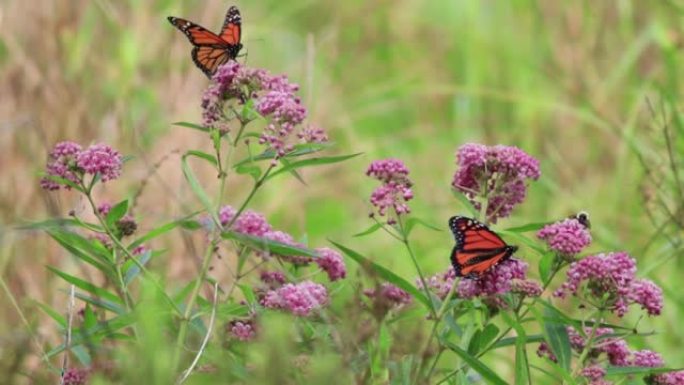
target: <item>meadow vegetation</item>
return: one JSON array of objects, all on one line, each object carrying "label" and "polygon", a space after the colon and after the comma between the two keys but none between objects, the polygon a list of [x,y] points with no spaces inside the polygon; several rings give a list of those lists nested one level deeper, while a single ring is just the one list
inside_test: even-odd
[{"label": "meadow vegetation", "polygon": [[[165,20],[168,15],[182,16],[218,30],[229,4],[221,1],[119,1],[49,0],[40,5],[10,0],[0,6],[0,384],[213,384],[218,383],[301,384],[684,384],[684,328],[684,294],[678,289],[684,270],[684,121],[680,106],[684,3],[677,1],[416,1],[337,2],[333,1],[241,2],[244,55],[224,66],[209,80],[193,65],[187,40]],[[452,247],[463,231],[480,225],[466,218],[476,218],[518,249],[482,275],[452,268]]]}]

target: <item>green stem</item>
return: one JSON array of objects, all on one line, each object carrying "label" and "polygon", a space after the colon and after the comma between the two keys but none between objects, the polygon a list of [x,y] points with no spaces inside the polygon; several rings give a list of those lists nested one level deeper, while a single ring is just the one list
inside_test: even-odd
[{"label": "green stem", "polygon": [[[204,254],[199,274],[195,282],[187,305],[183,314],[176,343],[176,350],[174,360],[174,368],[178,368],[180,361],[180,355],[183,349],[187,333],[190,320],[190,316],[200,290],[202,282],[206,279],[206,275],[210,265],[211,257],[221,238],[220,232],[223,230],[218,227],[218,233],[214,235]],[[251,191],[229,223],[224,228],[230,228],[240,216],[257,191],[263,184],[268,175],[274,166],[271,165],[258,181],[254,185]]]},{"label": "green stem", "polygon": [[[533,298],[531,303],[527,304],[525,309],[522,314],[518,314],[524,303],[522,299],[514,311],[514,313],[519,319],[523,319],[529,312],[534,305],[548,287],[555,276],[562,267],[562,264],[552,271],[547,281],[543,283],[542,292],[539,297]],[[489,351],[512,330],[512,326],[507,326],[509,327],[485,348],[481,352],[477,354],[475,358],[479,358]],[[464,364],[452,371],[439,381],[437,383],[438,385],[445,382],[467,366]]]},{"label": "green stem", "polygon": [[[118,291],[124,302],[127,313],[132,309],[132,300],[125,284],[121,268],[121,264],[115,248],[112,252],[114,260],[114,267],[119,286],[117,291]],[[93,185],[92,183],[86,190],[84,185],[85,194],[92,208],[93,212],[108,236],[114,242],[118,241],[118,239],[109,228],[104,218],[102,218],[92,197],[91,192]]]},{"label": "green stem", "polygon": [[252,189],[245,200],[235,214],[231,220],[224,228],[229,229],[235,222],[246,208],[246,207],[254,196],[257,191],[263,184],[270,173],[275,166],[274,165],[270,165],[266,172],[261,176],[259,180],[256,181]]},{"label": "green stem", "polygon": [[417,272],[427,299],[430,305],[429,309],[433,319],[437,319],[436,311],[433,304],[428,286],[421,269],[418,263],[414,253],[411,247],[404,228],[401,216],[398,216],[397,223],[398,223],[401,235],[401,241],[405,246],[409,254],[412,261]]},{"label": "green stem", "polygon": [[[448,305],[456,290],[457,285],[456,282],[453,282],[447,295],[443,301],[438,311],[429,337],[422,351],[422,355],[421,355],[423,363],[422,363],[417,375],[416,380],[420,374],[424,365],[425,359],[430,346],[437,333],[438,327],[446,311]],[[425,380],[427,384],[435,367],[441,355],[441,349],[440,352],[435,359],[433,364]]]},{"label": "green stem", "polygon": [[[157,290],[162,293],[165,300],[177,314],[181,314],[180,310],[172,299],[168,295],[157,281],[154,279],[149,271],[128,249],[115,235],[111,229],[107,225],[106,221],[99,213],[91,195],[92,184],[90,188],[83,190],[86,192],[86,196],[96,217],[107,234],[117,248],[123,251],[127,258],[133,261],[134,263],[147,278],[149,278]],[[118,261],[115,261],[116,269],[121,269],[118,265]],[[127,293],[126,285],[123,285],[122,290]],[[123,283],[122,279],[120,283]]]},{"label": "green stem", "polygon": [[176,349],[174,357],[174,368],[177,368],[180,362],[180,356],[184,346],[185,339],[190,321],[190,316],[200,290],[202,282],[205,280],[213,253],[218,241],[214,238],[210,243],[205,251],[200,269],[200,272],[195,280],[189,301],[182,315],[181,323],[176,342]]},{"label": "green stem", "polygon": [[584,360],[586,359],[591,349],[599,326],[602,322],[603,313],[603,309],[602,307],[598,309],[598,322],[595,318],[593,322],[592,328],[589,335],[586,340],[585,345],[580,355],[575,368],[571,373],[571,377],[576,377],[581,369],[582,369]]}]

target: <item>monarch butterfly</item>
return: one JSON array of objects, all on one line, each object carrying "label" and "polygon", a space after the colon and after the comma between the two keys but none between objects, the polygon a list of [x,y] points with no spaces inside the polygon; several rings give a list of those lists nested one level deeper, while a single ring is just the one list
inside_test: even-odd
[{"label": "monarch butterfly", "polygon": [[587,229],[591,229],[591,224],[590,222],[588,213],[584,211],[580,211],[579,213],[572,215],[567,218],[571,219],[575,219]]},{"label": "monarch butterfly", "polygon": [[519,247],[506,244],[497,234],[492,231],[485,225],[474,219],[461,216],[454,216],[449,221],[449,226],[454,235],[456,243],[451,254],[451,261],[457,276],[469,278],[479,278],[487,271],[499,263],[508,259]]},{"label": "monarch butterfly", "polygon": [[219,66],[237,57],[242,47],[241,40],[241,16],[237,7],[231,6],[228,10],[220,34],[218,35],[190,21],[184,19],[171,16],[168,17],[169,22],[185,34],[193,46],[192,55],[193,60],[197,67],[201,69],[207,77],[211,78]]}]

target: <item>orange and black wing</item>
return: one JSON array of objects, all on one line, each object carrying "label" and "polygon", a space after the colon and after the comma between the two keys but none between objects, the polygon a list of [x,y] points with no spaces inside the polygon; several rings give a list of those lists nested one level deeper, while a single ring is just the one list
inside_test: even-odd
[{"label": "orange and black wing", "polygon": [[241,34],[241,17],[237,8],[233,6],[228,11],[221,34],[217,35],[201,26],[185,19],[173,17],[168,17],[169,22],[184,33],[193,46],[192,55],[193,60],[197,67],[203,71],[206,76],[210,77],[215,73],[217,68],[228,61],[237,57],[242,46],[240,42]]},{"label": "orange and black wing", "polygon": [[224,49],[216,48],[208,46],[197,46],[193,48],[192,55],[193,60],[197,67],[201,69],[210,79],[214,73],[215,73],[218,67],[231,59],[229,53]]},{"label": "orange and black wing", "polygon": [[241,16],[239,11],[236,6],[232,6],[228,9],[223,26],[221,31],[220,38],[230,45],[237,46],[241,46]]},{"label": "orange and black wing", "polygon": [[219,36],[199,25],[185,19],[169,16],[168,19],[171,24],[184,33],[193,46],[221,46],[226,45],[226,42],[222,40]]},{"label": "orange and black wing", "polygon": [[490,230],[487,226],[471,218],[456,216],[450,219],[449,224],[456,240],[456,244],[452,251],[451,257],[451,261],[457,276],[473,278],[478,278],[488,270],[503,261],[509,258],[517,249],[517,247],[508,245],[495,233]]}]

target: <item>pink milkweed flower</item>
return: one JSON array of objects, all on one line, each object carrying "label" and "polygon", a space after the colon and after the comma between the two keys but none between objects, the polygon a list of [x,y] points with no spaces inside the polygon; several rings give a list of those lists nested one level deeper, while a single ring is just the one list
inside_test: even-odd
[{"label": "pink milkweed flower", "polygon": [[458,191],[464,194],[476,208],[480,208],[479,198],[487,198],[487,211],[486,215],[489,222],[496,223],[497,219],[509,216],[513,208],[525,200],[528,180],[537,180],[541,175],[538,160],[516,147],[498,145],[489,147],[481,144],[468,143],[463,145],[458,149],[456,154],[458,169],[453,177],[452,186]]},{"label": "pink milkweed flower", "polygon": [[373,289],[365,289],[363,294],[370,298],[375,299],[391,307],[405,305],[411,303],[412,298],[409,293],[398,287],[392,284],[385,282],[378,287]]},{"label": "pink milkweed flower", "polygon": [[237,219],[233,221],[233,219],[237,212],[232,206],[226,205],[219,210],[219,219],[222,226],[227,226],[233,222],[230,230],[243,234],[261,237],[273,230],[271,226],[263,215],[251,210],[244,210]]},{"label": "pink milkweed flower", "polygon": [[554,295],[561,298],[569,293],[574,295],[584,287],[588,295],[601,299],[608,293],[607,304],[614,313],[621,317],[626,313],[630,304],[639,304],[650,315],[659,315],[662,309],[663,303],[662,290],[654,283],[648,280],[635,278],[636,268],[636,261],[623,251],[610,253],[593,255],[572,263],[567,272],[567,279],[560,288],[555,291]]},{"label": "pink milkweed flower", "polygon": [[553,250],[564,255],[575,255],[579,253],[591,243],[592,238],[588,228],[577,219],[573,218],[569,218],[558,222],[544,226],[541,230],[537,232],[537,237],[547,242],[548,246]]},{"label": "pink milkweed flower", "polygon": [[123,158],[120,153],[109,146],[104,144],[95,144],[80,152],[77,156],[76,162],[79,168],[83,169],[86,173],[94,175],[99,174],[103,182],[118,178],[121,174],[123,162]]},{"label": "pink milkweed flower", "polygon": [[256,336],[256,329],[254,320],[236,320],[230,321],[228,325],[229,331],[232,337],[243,342],[253,340]]},{"label": "pink milkweed flower", "polygon": [[[377,160],[372,162],[366,172],[367,175],[381,181],[383,184],[375,189],[371,194],[370,201],[374,207],[374,211],[369,215],[374,216],[376,211],[379,216],[388,216],[387,223],[391,224],[396,223],[396,219],[402,215],[410,213],[410,209],[407,202],[413,198],[413,193],[411,189],[412,183],[408,176],[409,170],[401,160],[390,158],[391,159]],[[390,216],[388,209],[392,209],[394,216]]]},{"label": "pink milkweed flower", "polygon": [[602,367],[597,365],[594,365],[583,368],[581,372],[581,376],[582,376],[593,382],[598,381],[604,378],[606,374],[606,370]]},{"label": "pink milkweed flower", "polygon": [[277,289],[268,291],[261,300],[260,303],[267,308],[285,310],[295,315],[305,317],[311,315],[314,311],[323,307],[328,304],[328,293],[326,289],[323,285],[309,281],[304,281],[297,284],[288,283]]},{"label": "pink milkweed flower", "polygon": [[327,136],[322,129],[308,127],[303,124],[307,116],[307,111],[296,94],[299,89],[298,85],[290,82],[285,75],[275,76],[262,69],[255,69],[246,67],[239,63],[231,60],[218,68],[212,79],[212,83],[205,92],[202,99],[203,119],[203,126],[216,128],[223,132],[229,132],[229,123],[234,113],[228,110],[228,106],[232,103],[243,105],[249,100],[253,100],[256,111],[268,121],[260,137],[259,143],[267,145],[276,153],[276,159],[283,156],[294,149],[294,145],[297,139],[305,143],[319,143],[327,141]]},{"label": "pink milkweed flower", "polygon": [[[50,176],[63,178],[77,184],[81,182],[81,176],[82,170],[79,170],[75,160],[81,151],[81,146],[76,143],[67,141],[57,143],[48,156],[48,161],[46,165],[46,173],[48,177],[41,178],[41,188],[48,190],[59,190],[63,185],[49,178]],[[66,189],[70,189],[70,186],[64,186]]]},{"label": "pink milkweed flower", "polygon": [[86,369],[74,368],[70,368],[64,373],[63,380],[63,385],[87,385],[90,374],[90,370]]},{"label": "pink milkweed flower", "polygon": [[315,263],[319,265],[320,268],[326,272],[330,281],[334,281],[346,278],[346,266],[340,253],[332,249],[325,247],[315,249],[319,257],[314,259]]}]

